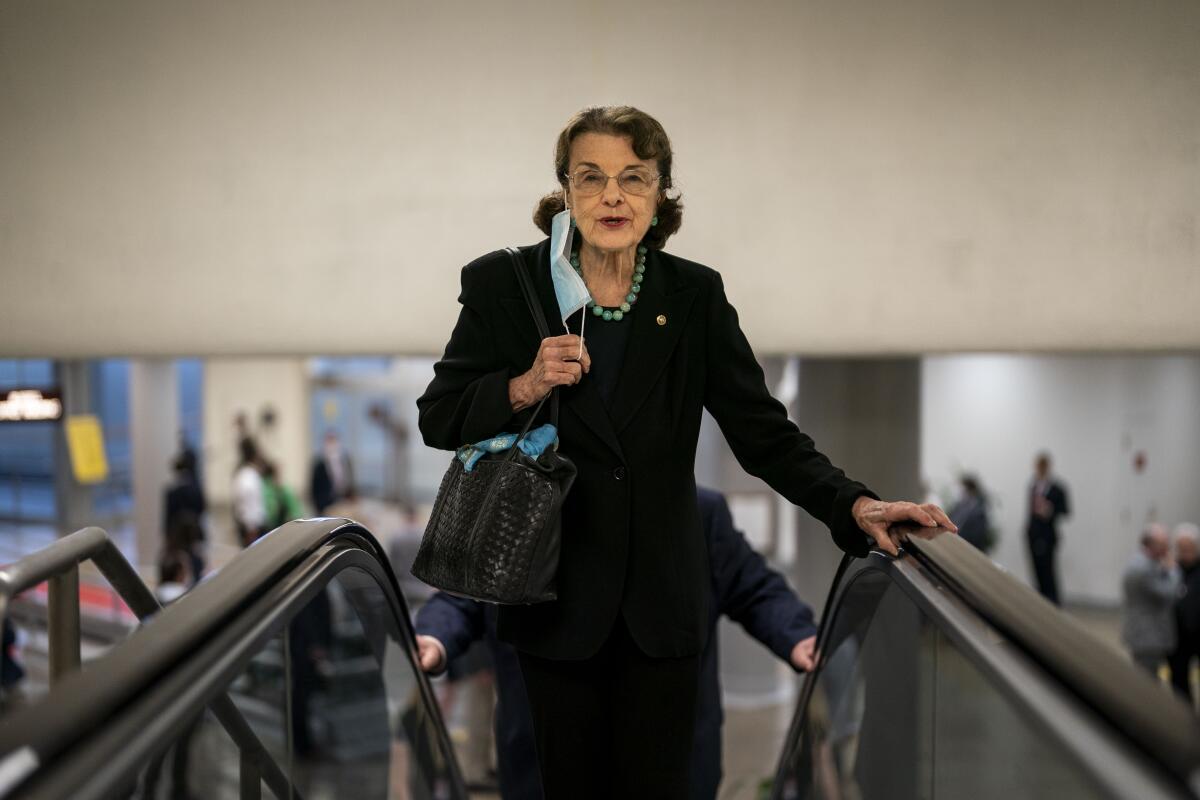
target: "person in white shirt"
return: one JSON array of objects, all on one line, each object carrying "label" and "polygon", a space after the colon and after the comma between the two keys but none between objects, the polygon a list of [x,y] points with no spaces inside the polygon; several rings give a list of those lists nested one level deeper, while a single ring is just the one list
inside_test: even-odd
[{"label": "person in white shirt", "polygon": [[242,438],[239,444],[240,460],[233,478],[233,515],[239,538],[244,546],[248,546],[262,534],[266,519],[263,491],[263,480],[259,469],[257,448],[251,438]]}]

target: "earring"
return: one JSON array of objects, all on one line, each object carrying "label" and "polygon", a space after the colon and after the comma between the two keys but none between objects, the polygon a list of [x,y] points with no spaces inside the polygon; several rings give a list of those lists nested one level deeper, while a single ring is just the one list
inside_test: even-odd
[{"label": "earring", "polygon": [[650,223],[652,227],[657,226],[658,222],[659,221],[657,216],[653,216]]}]

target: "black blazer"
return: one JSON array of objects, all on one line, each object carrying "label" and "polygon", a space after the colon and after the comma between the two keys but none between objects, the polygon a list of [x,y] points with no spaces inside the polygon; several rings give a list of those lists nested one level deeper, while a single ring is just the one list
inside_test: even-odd
[{"label": "black blazer", "polygon": [[1033,540],[1047,541],[1053,544],[1057,542],[1059,537],[1057,527],[1059,518],[1070,514],[1068,494],[1066,488],[1058,482],[1053,480],[1049,481],[1044,496],[1053,508],[1052,515],[1048,519],[1037,516],[1033,511],[1037,486],[1036,480],[1030,485],[1029,496],[1029,513],[1027,527],[1028,537]]},{"label": "black blazer", "polygon": [[[848,552],[865,556],[868,542],[849,514],[854,500],[870,491],[843,475],[788,418],[769,390],[716,271],[660,251],[650,251],[639,303],[626,322],[633,326],[619,379],[608,409],[588,377],[561,392],[560,449],[580,470],[565,503],[557,602],[500,608],[499,637],[532,654],[555,659],[582,659],[597,653],[621,613],[639,647],[651,657],[682,657],[701,653],[707,636],[709,561],[697,511],[694,460],[703,408],[712,413],[743,468],[831,527],[836,542]],[[463,268],[460,316],[429,386],[418,402],[420,430],[427,445],[448,450],[518,427],[524,416],[511,413],[507,381],[529,370],[540,340],[505,251],[496,251]],[[549,241],[521,250],[554,334],[560,318],[549,272]]]}]

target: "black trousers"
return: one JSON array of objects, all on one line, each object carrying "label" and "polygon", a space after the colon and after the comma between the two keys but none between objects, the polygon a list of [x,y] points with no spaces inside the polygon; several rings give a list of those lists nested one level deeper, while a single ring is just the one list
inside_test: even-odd
[{"label": "black trousers", "polygon": [[1045,598],[1056,605],[1060,605],[1055,560],[1055,554],[1057,542],[1046,536],[1032,535],[1028,537],[1031,557],[1035,578],[1038,590]]},{"label": "black trousers", "polygon": [[1200,637],[1193,633],[1180,630],[1179,635],[1179,641],[1175,650],[1168,658],[1172,684],[1176,691],[1184,698],[1193,709],[1195,708],[1190,682],[1191,665],[1193,658],[1200,658]]},{"label": "black trousers", "polygon": [[527,690],[546,800],[611,800],[615,798],[687,799],[688,795],[688,770],[692,747],[699,672],[699,655],[682,658],[656,659],[644,655],[630,635],[623,619],[619,619],[609,638],[596,655],[583,661],[556,661],[520,653],[521,668]]}]

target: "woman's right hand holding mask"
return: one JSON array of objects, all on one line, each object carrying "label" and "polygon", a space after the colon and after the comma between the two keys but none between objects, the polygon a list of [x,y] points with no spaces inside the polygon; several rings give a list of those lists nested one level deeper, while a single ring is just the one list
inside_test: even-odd
[{"label": "woman's right hand holding mask", "polygon": [[514,412],[535,405],[555,387],[573,385],[579,382],[584,374],[590,371],[591,359],[579,336],[571,334],[543,339],[532,366],[526,373],[509,381],[509,400]]}]

